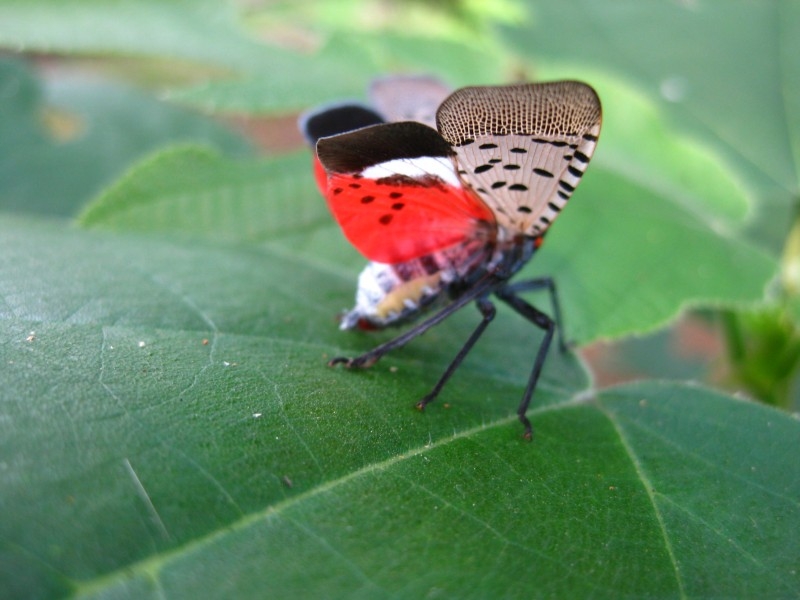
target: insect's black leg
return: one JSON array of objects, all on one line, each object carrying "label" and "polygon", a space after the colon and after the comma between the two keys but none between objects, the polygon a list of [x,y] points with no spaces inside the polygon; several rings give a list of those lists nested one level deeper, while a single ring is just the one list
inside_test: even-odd
[{"label": "insect's black leg", "polygon": [[526,415],[532,396],[536,386],[554,334],[555,323],[551,318],[516,295],[514,286],[508,286],[495,290],[495,294],[521,315],[546,332],[540,346],[521,402],[517,411],[518,417],[525,428],[525,439],[532,439],[532,426]]},{"label": "insect's black leg", "polygon": [[482,315],[483,319],[472,333],[431,391],[418,402],[416,406],[419,410],[423,410],[428,404],[436,398],[445,384],[460,365],[496,314],[496,309],[493,303],[483,296],[475,301]]},{"label": "insect's black leg", "polygon": [[559,350],[564,354],[567,350],[567,344],[564,338],[564,332],[562,314],[556,286],[554,280],[550,277],[541,277],[533,279],[516,282],[505,286],[504,289],[514,294],[521,292],[532,291],[537,291],[543,289],[547,289],[549,293],[554,319],[558,333]]},{"label": "insect's black leg", "polygon": [[369,368],[384,355],[389,352],[404,345],[444,320],[475,299],[485,295],[497,284],[497,280],[489,276],[480,281],[472,288],[433,316],[417,325],[403,334],[357,357],[352,358],[344,357],[335,357],[328,362],[329,366],[341,364],[349,368]]}]

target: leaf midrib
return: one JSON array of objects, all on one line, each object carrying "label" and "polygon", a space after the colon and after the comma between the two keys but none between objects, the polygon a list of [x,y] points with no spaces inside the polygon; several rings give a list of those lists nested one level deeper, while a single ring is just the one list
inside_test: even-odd
[{"label": "leaf midrib", "polygon": [[[151,577],[153,581],[158,581],[159,572],[174,561],[213,544],[224,537],[241,531],[259,522],[281,514],[294,506],[317,497],[359,478],[388,469],[397,464],[411,459],[484,431],[516,423],[517,419],[516,415],[511,415],[455,433],[451,436],[409,450],[391,457],[383,461],[371,463],[335,479],[330,480],[297,495],[275,503],[259,511],[244,515],[238,520],[205,535],[194,539],[182,545],[131,564],[122,566],[115,570],[89,581],[70,581],[74,588],[73,597],[97,594],[121,581],[129,580],[137,576]],[[595,395],[582,392],[563,402],[529,410],[529,416],[540,415],[573,408],[592,402]]]}]

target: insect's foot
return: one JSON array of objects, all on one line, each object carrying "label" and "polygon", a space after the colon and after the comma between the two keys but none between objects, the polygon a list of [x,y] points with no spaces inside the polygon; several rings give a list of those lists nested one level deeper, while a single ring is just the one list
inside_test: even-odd
[{"label": "insect's foot", "polygon": [[424,411],[427,405],[436,398],[437,394],[435,393],[429,393],[417,402],[415,406],[419,411]]},{"label": "insect's foot", "polygon": [[341,363],[346,368],[370,368],[378,359],[368,354],[353,358],[347,357],[335,357],[328,362],[328,366],[335,366]]},{"label": "insect's foot", "polygon": [[520,414],[519,419],[522,423],[524,427],[523,439],[527,441],[531,441],[533,437],[533,431],[532,426],[528,418],[524,414]]},{"label": "insect's foot", "polygon": [[339,364],[342,364],[349,369],[352,365],[352,359],[348,357],[335,357],[327,362],[327,364],[330,368]]}]

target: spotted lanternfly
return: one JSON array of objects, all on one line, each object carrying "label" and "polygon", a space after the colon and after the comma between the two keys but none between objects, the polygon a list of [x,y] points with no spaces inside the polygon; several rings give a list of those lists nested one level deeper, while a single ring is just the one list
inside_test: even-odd
[{"label": "spotted lanternfly", "polygon": [[[474,300],[483,318],[432,390],[416,404],[420,410],[433,401],[494,317],[496,309],[489,297],[495,296],[545,332],[517,413],[529,440],[533,429],[526,413],[557,325],[560,331],[560,311],[553,279],[546,277],[510,283],[510,279],[529,260],[542,243],[544,235],[574,192],[593,154],[601,128],[601,105],[593,88],[577,81],[462,88],[451,93],[435,80],[423,78],[386,79],[373,86],[375,109],[356,104],[331,105],[302,115],[299,126],[315,150],[314,172],[320,189],[346,237],[370,261],[359,278],[355,307],[342,317],[341,329],[377,329],[408,322],[439,301],[443,308],[398,337],[356,358],[334,357],[328,364],[368,368],[388,352],[415,338]],[[553,319],[521,298],[520,292],[548,289],[552,302]]]}]

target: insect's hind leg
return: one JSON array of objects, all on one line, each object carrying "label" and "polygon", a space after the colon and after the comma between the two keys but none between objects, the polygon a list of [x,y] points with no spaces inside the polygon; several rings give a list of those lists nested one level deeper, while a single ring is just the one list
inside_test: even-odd
[{"label": "insect's hind leg", "polygon": [[[514,285],[511,285],[495,290],[496,295],[521,315],[541,329],[545,331],[545,335],[538,350],[528,382],[517,412],[518,417],[525,429],[524,437],[528,440],[532,438],[533,431],[531,423],[526,414],[528,408],[551,344],[554,335],[556,324],[554,320],[519,297],[516,292],[520,288]],[[521,285],[522,289],[527,290],[532,288]],[[520,282],[524,284],[531,283],[539,280],[532,280],[532,282]]]},{"label": "insect's hind leg", "polygon": [[388,352],[403,346],[407,343],[441,322],[468,304],[474,299],[484,297],[498,282],[489,276],[478,282],[474,287],[438,312],[431,317],[399,336],[382,344],[359,356],[351,358],[347,357],[335,357],[328,362],[329,366],[341,364],[348,368],[369,368]]},{"label": "insect's hind leg", "polygon": [[435,400],[443,387],[457,369],[493,319],[496,313],[496,309],[493,303],[485,297],[476,299],[476,304],[483,317],[481,321],[464,344],[450,364],[430,392],[419,401],[415,406],[420,410],[424,410],[427,404]]},{"label": "insect's hind leg", "polygon": [[568,345],[564,338],[564,331],[562,313],[556,285],[552,277],[540,277],[534,279],[521,281],[506,285],[503,289],[515,295],[520,292],[535,291],[546,289],[549,293],[553,316],[557,330],[557,334],[560,352],[566,353]]}]

